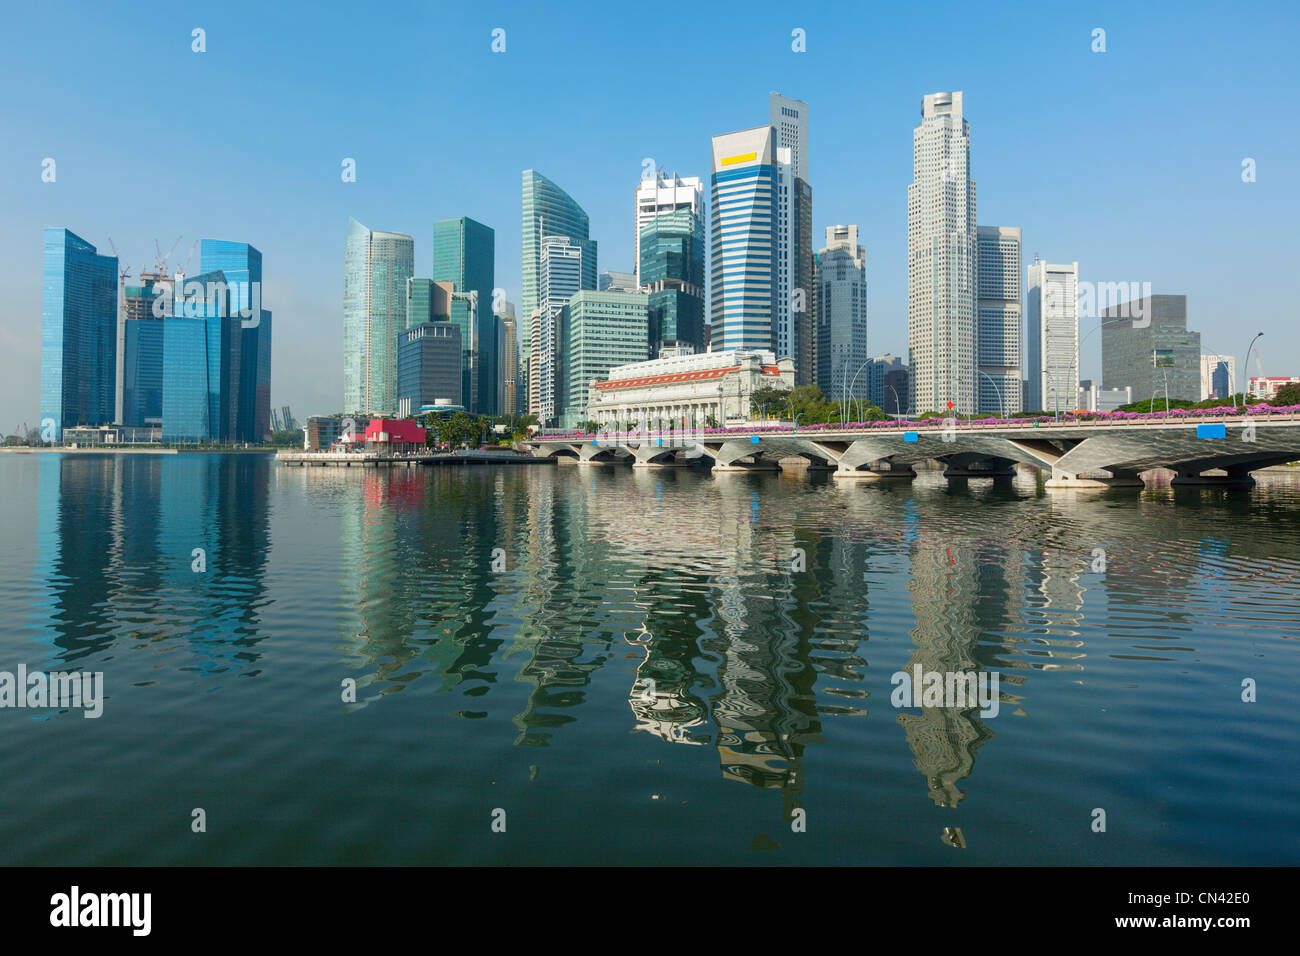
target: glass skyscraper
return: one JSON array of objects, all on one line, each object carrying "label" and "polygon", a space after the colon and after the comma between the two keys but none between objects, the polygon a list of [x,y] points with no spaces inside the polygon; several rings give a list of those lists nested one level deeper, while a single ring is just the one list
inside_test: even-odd
[{"label": "glass skyscraper", "polygon": [[495,238],[493,229],[470,218],[461,217],[435,222],[433,237],[433,281],[453,282],[457,293],[476,292],[480,315],[477,351],[477,388],[473,403],[480,414],[497,415],[497,322],[488,320],[494,306],[495,273],[494,268]]},{"label": "glass skyscraper", "polygon": [[740,349],[767,350],[773,347],[777,277],[777,251],[775,231],[777,224],[777,172],[773,151],[773,127],[764,126],[712,138],[711,246],[711,350]]},{"label": "glass skyscraper", "polygon": [[561,425],[571,427],[586,417],[591,380],[605,378],[613,367],[646,360],[649,329],[648,296],[640,293],[583,290],[573,295],[562,309],[559,323],[563,358],[560,377],[561,387],[556,412]]},{"label": "glass skyscraper", "polygon": [[702,218],[686,208],[661,214],[647,221],[640,231],[637,244],[640,256],[637,266],[643,291],[649,293],[650,355],[657,358],[660,348],[687,346],[697,352],[704,350],[704,226]]},{"label": "glass skyscraper", "polygon": [[817,372],[814,382],[831,401],[866,398],[870,395],[868,360],[867,295],[864,247],[858,243],[858,228],[855,224],[826,227],[826,246],[820,251],[816,266]]},{"label": "glass skyscraper", "polygon": [[589,238],[589,219],[583,208],[563,190],[543,175],[532,169],[523,171],[522,262],[522,316],[531,316],[541,302],[542,294],[539,286],[542,261],[542,238],[549,236],[566,236],[582,249],[582,271],[580,288],[595,290],[597,286],[597,243]]},{"label": "glass skyscraper", "polygon": [[112,424],[115,414],[116,395],[118,258],[99,255],[95,247],[67,229],[52,227],[44,230],[42,309],[41,419],[53,422],[53,439],[59,440],[63,428],[71,426]]},{"label": "glass skyscraper", "polygon": [[1023,402],[1021,346],[1022,330],[1021,297],[1021,256],[1022,232],[1020,228],[979,226],[977,230],[977,286],[978,290],[976,336],[978,381],[976,385],[977,410],[982,413],[1010,414],[1021,410]]},{"label": "glass skyscraper", "polygon": [[270,434],[271,311],[261,305],[262,259],[260,251],[246,243],[204,239],[200,243],[200,274],[184,278],[177,288],[171,315],[162,322],[162,438],[169,442],[258,442]]},{"label": "glass skyscraper", "polygon": [[345,253],[343,307],[344,414],[391,415],[396,407],[396,354],[398,334],[407,327],[406,312],[407,280],[413,276],[414,240],[410,235],[370,230],[354,219],[350,219]]}]

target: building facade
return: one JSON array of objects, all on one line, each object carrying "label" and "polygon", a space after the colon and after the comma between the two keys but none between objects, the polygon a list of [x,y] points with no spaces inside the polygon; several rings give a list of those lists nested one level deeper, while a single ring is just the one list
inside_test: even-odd
[{"label": "building facade", "polygon": [[817,354],[818,334],[813,302],[814,252],[812,237],[812,191],[809,182],[809,108],[806,102],[771,92],[769,96],[769,120],[779,163],[785,168],[779,176],[782,186],[778,200],[778,310],[777,327],[780,340],[774,343],[777,356],[788,355],[794,359],[797,385],[815,384],[819,367]]},{"label": "building facade", "polygon": [[603,430],[624,430],[627,426],[672,427],[687,430],[750,420],[750,401],[755,391],[763,387],[794,388],[794,362],[788,358],[778,360],[770,350],[721,350],[652,360],[611,368],[606,380],[591,383],[586,417],[597,422]]},{"label": "building facade", "polygon": [[639,233],[639,249],[638,274],[642,280],[641,290],[650,296],[650,348],[652,356],[665,348],[687,348],[693,352],[703,351],[705,347],[704,294],[704,221],[694,210],[684,208],[663,213],[649,220]]},{"label": "building facade", "polygon": [[587,405],[592,380],[604,379],[612,368],[646,360],[649,356],[649,296],[639,293],[582,290],[573,295],[561,311],[562,362],[560,379],[562,394],[558,415],[562,426],[571,427],[587,419]]},{"label": "building facade", "polygon": [[772,348],[777,276],[777,196],[778,180],[771,125],[712,137],[711,231],[710,348],[714,350],[768,350]]},{"label": "building facade", "polygon": [[1202,355],[1201,362],[1201,401],[1213,398],[1226,399],[1232,397],[1236,391],[1235,360],[1232,355]]},{"label": "building facade", "polygon": [[492,228],[467,217],[436,221],[433,236],[433,281],[451,282],[459,293],[475,292],[480,313],[477,358],[476,390],[472,404],[480,414],[497,415],[498,385],[497,356],[497,324],[489,314],[499,305],[494,297],[495,283],[495,234]]},{"label": "building facade", "polygon": [[964,117],[961,91],[934,93],[923,97],[921,122],[914,130],[914,181],[908,188],[908,330],[911,406],[918,412],[947,410],[949,401],[956,412],[973,413],[976,406],[976,186],[970,175],[970,126]]},{"label": "building facade", "polygon": [[1078,263],[1054,264],[1036,260],[1029,266],[1026,300],[1026,373],[1027,391],[1025,403],[1031,411],[1067,411],[1075,399],[1079,381],[1079,286]]},{"label": "building facade", "polygon": [[597,243],[589,238],[589,219],[583,208],[558,186],[535,170],[524,170],[523,175],[522,269],[522,315],[530,317],[540,305],[543,297],[542,282],[542,267],[543,241],[545,237],[567,237],[582,250],[582,271],[579,289],[597,289]]},{"label": "building facade", "polygon": [[52,432],[52,440],[59,440],[64,428],[79,425],[112,425],[116,410],[118,258],[98,254],[95,247],[67,229],[45,228],[42,267],[42,335],[40,412],[43,432]]},{"label": "building facade", "polygon": [[1022,234],[1020,228],[978,226],[977,231],[977,312],[976,333],[977,355],[977,412],[1004,415],[1022,410],[1022,359],[1021,264]]},{"label": "building facade", "polygon": [[531,317],[529,380],[529,412],[537,416],[539,423],[545,425],[556,422],[562,398],[560,380],[562,355],[560,313],[571,297],[584,287],[586,246],[565,236],[545,236],[541,243],[541,263],[537,284],[539,302]]},{"label": "building facade", "polygon": [[406,306],[407,280],[414,276],[414,239],[406,234],[370,230],[354,219],[350,219],[345,254],[343,308],[344,395],[343,406],[347,414],[391,414],[396,402],[396,350],[398,333],[407,327]]},{"label": "building facade", "polygon": [[[1104,309],[1102,320],[1102,379],[1104,389],[1131,387],[1134,401],[1167,394],[1171,400],[1199,401],[1201,392],[1201,334],[1187,330],[1186,295],[1153,295]],[[1141,322],[1130,316],[1143,316]]]},{"label": "building facade", "polygon": [[651,221],[662,215],[682,211],[690,211],[703,226],[703,182],[697,177],[680,177],[675,173],[668,177],[660,171],[653,171],[643,176],[635,191],[634,266],[633,288],[637,288],[644,283],[640,276],[642,232]]},{"label": "building facade", "polygon": [[501,415],[515,416],[522,413],[519,405],[520,385],[520,361],[517,322],[514,303],[503,301],[497,315],[498,327],[497,333],[498,351],[498,408]]},{"label": "building facade", "polygon": [[430,321],[407,329],[399,334],[398,359],[397,408],[400,417],[417,414],[422,407],[435,405],[438,400],[461,406],[463,386],[461,332],[457,324],[449,321]]},{"label": "building facade", "polygon": [[869,384],[865,368],[869,358],[867,334],[867,289],[864,248],[858,243],[858,228],[855,224],[826,227],[826,244],[816,258],[815,296],[817,340],[816,354],[818,365],[815,381],[825,396],[833,401],[869,397]]},{"label": "building facade", "polygon": [[873,404],[889,415],[907,414],[911,411],[908,405],[909,393],[907,380],[908,370],[902,358],[888,354],[872,357],[864,373],[867,378],[867,398]]}]

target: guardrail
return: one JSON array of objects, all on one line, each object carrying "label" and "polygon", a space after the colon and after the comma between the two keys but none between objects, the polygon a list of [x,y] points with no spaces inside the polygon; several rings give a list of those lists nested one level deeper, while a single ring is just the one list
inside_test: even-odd
[{"label": "guardrail", "polygon": [[1064,428],[1176,424],[1191,420],[1197,422],[1230,422],[1265,417],[1271,420],[1300,421],[1300,406],[1281,406],[1255,405],[1242,410],[1226,407],[1207,409],[1172,409],[1166,412],[1138,413],[1128,412],[1090,413],[1086,416],[1041,417],[1028,419],[997,419],[955,420],[940,418],[903,422],[892,420],[855,423],[827,423],[795,426],[788,422],[698,429],[626,431],[606,433],[535,434],[525,441],[530,444],[545,441],[583,441],[612,435],[643,436],[677,435],[683,440],[705,436],[748,436],[762,433],[835,435],[868,431],[941,431],[953,428],[959,431],[986,430],[1004,430],[1016,428]]}]

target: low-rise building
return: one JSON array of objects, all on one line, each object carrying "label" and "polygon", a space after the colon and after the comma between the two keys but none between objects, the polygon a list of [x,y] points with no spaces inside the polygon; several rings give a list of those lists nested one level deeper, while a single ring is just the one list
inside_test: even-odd
[{"label": "low-rise building", "polygon": [[776,359],[771,351],[735,349],[656,359],[613,367],[605,380],[590,383],[587,418],[611,428],[644,421],[654,427],[656,422],[686,428],[702,426],[711,418],[719,424],[750,419],[750,399],[754,392],[763,387],[794,388],[794,364],[791,358]]},{"label": "low-rise building", "polygon": [[1274,398],[1282,387],[1289,384],[1300,383],[1300,377],[1290,376],[1269,376],[1265,377],[1250,377],[1248,387],[1248,392],[1260,400],[1268,400]]}]

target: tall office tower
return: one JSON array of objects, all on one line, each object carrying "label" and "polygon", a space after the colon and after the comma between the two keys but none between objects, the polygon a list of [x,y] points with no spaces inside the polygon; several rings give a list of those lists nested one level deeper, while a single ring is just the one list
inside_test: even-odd
[{"label": "tall office tower", "polygon": [[262,253],[247,243],[202,238],[199,243],[200,273],[220,273],[227,285],[229,293],[229,334],[232,342],[230,402],[223,440],[257,442],[270,438],[270,389],[272,314],[262,307]]},{"label": "tall office tower", "polygon": [[116,409],[116,375],[118,258],[99,255],[95,247],[67,229],[52,227],[44,229],[42,319],[42,345],[40,410],[43,432],[52,420],[54,441],[60,439],[63,427],[112,424]]},{"label": "tall office tower", "polygon": [[523,171],[522,274],[522,314],[530,317],[541,303],[540,278],[542,263],[542,240],[548,236],[566,236],[582,249],[582,276],[579,288],[596,290],[597,286],[597,243],[589,238],[589,219],[582,207],[554,183],[538,172],[532,169]]},{"label": "tall office tower", "polygon": [[489,316],[495,306],[495,235],[492,228],[466,217],[437,221],[434,226],[433,268],[432,279],[454,283],[456,291],[461,293],[478,292],[479,326],[477,390],[474,403],[480,414],[497,415],[496,322]]},{"label": "tall office tower", "polygon": [[586,274],[586,244],[577,242],[566,236],[545,236],[541,241],[540,267],[537,280],[538,306],[531,315],[529,412],[537,416],[541,425],[554,424],[558,416],[560,363],[562,358],[560,336],[560,311],[570,298],[580,290]]},{"label": "tall office tower", "polygon": [[588,393],[592,380],[605,378],[613,367],[648,359],[649,319],[648,295],[641,293],[582,290],[572,296],[560,312],[560,340],[562,344],[561,389],[557,415],[562,426],[573,427],[587,418]]},{"label": "tall office tower", "polygon": [[397,334],[407,327],[405,310],[407,280],[413,276],[414,240],[410,235],[370,230],[350,217],[345,255],[343,308],[344,414],[391,415],[395,406]]},{"label": "tall office tower", "polygon": [[1027,341],[1026,356],[1027,406],[1032,411],[1068,411],[1075,405],[1079,380],[1078,261],[1067,265],[1042,262],[1036,259],[1028,268],[1028,285],[1026,299]]},{"label": "tall office tower", "polygon": [[789,168],[783,182],[778,210],[781,226],[778,233],[778,245],[785,244],[785,248],[778,248],[778,281],[784,286],[777,304],[788,318],[778,322],[778,328],[785,328],[789,337],[788,350],[777,350],[778,357],[788,355],[795,360],[797,386],[815,383],[818,366],[816,317],[813,300],[814,248],[812,238],[812,197],[808,171],[808,103],[773,92],[769,94],[769,113],[778,157],[788,163]]},{"label": "tall office tower", "polygon": [[154,304],[165,289],[170,295],[174,282],[159,273],[142,272],[139,277],[140,285],[121,284],[119,306],[118,370],[116,414],[115,420],[124,426],[160,426],[162,409],[163,315],[155,315]]},{"label": "tall office tower", "polygon": [[1021,376],[1021,229],[1017,227],[981,227],[977,228],[977,278],[978,296],[976,330],[977,356],[977,412],[1003,415],[1022,409]]},{"label": "tall office tower", "polygon": [[406,305],[406,328],[432,321],[447,321],[451,314],[451,298],[457,289],[453,282],[436,282],[430,278],[412,277],[407,280]]},{"label": "tall office tower", "polygon": [[764,126],[712,137],[710,308],[710,350],[744,349],[765,351],[772,348],[776,314],[777,260],[776,238],[778,173],[774,154],[772,126]]},{"label": "tall office tower", "polygon": [[1235,360],[1233,356],[1209,354],[1201,356],[1201,401],[1212,398],[1227,399],[1236,393]]},{"label": "tall office tower", "polygon": [[499,324],[497,332],[498,350],[498,408],[501,415],[519,415],[518,396],[519,362],[519,348],[516,317],[514,304],[508,301],[503,301],[496,318]]},{"label": "tall office tower", "polygon": [[691,353],[705,350],[704,297],[704,222],[702,217],[689,207],[677,210],[665,212],[647,221],[638,234],[639,261],[637,267],[641,282],[641,290],[649,295],[649,315],[650,355],[655,358],[663,348],[688,348]]},{"label": "tall office tower", "polygon": [[680,177],[675,173],[668,177],[659,170],[643,177],[635,191],[634,272],[636,286],[643,284],[640,274],[641,250],[641,234],[647,224],[660,215],[681,210],[690,210],[702,223],[703,219],[703,183],[698,177]]},{"label": "tall office tower", "polygon": [[975,412],[976,345],[975,340],[976,280],[976,185],[970,177],[970,126],[963,116],[961,91],[930,94],[923,97],[921,122],[914,130],[914,182],[908,186],[909,379],[914,412],[947,411],[949,401],[957,413]]},{"label": "tall office tower", "polygon": [[633,292],[638,291],[638,283],[635,273],[625,273],[607,270],[602,270],[599,275],[597,285],[599,291],[610,291]]},{"label": "tall office tower", "polygon": [[1201,351],[1200,333],[1187,330],[1186,295],[1152,295],[1105,309],[1101,320],[1103,389],[1132,387],[1133,402],[1155,397],[1163,398],[1167,390],[1169,400],[1200,401]]},{"label": "tall office tower", "polygon": [[455,405],[463,405],[462,349],[458,324],[446,321],[428,321],[408,328],[399,333],[398,352],[397,414],[404,417],[418,414],[422,407],[435,405],[440,399]]},{"label": "tall office tower", "polygon": [[484,337],[483,329],[490,319],[494,323],[496,318],[485,313],[484,306],[476,291],[451,293],[448,320],[459,329],[461,346],[462,402],[469,413],[476,415],[486,413],[478,403],[481,392],[481,380],[483,372],[483,362],[482,345]]},{"label": "tall office tower", "polygon": [[864,248],[858,243],[858,225],[837,225],[826,228],[826,245],[816,258],[816,323],[818,342],[816,352],[818,363],[814,380],[827,398],[837,402],[845,397],[867,399],[869,394],[866,365],[869,357],[867,335],[867,291]]}]

